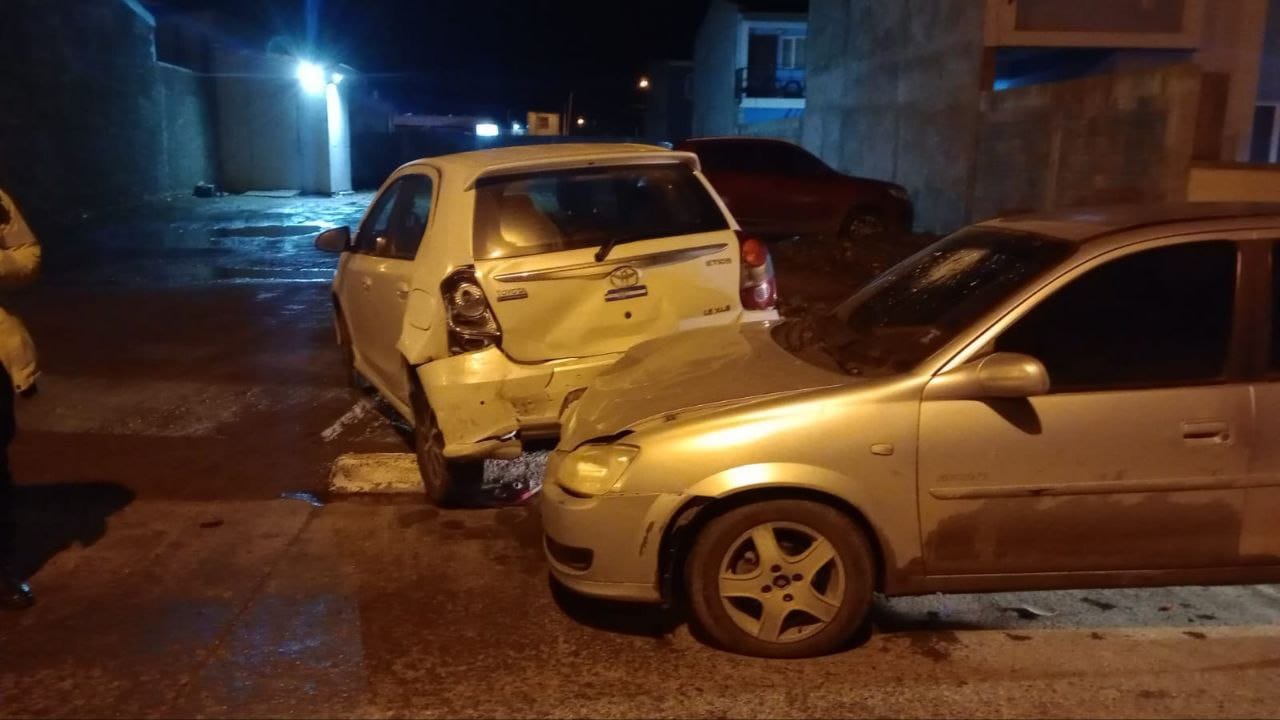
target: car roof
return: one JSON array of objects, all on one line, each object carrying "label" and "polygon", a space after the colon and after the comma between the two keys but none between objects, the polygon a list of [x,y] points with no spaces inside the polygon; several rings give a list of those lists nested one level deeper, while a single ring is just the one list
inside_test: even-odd
[{"label": "car roof", "polygon": [[646,160],[668,158],[674,161],[697,163],[689,153],[669,150],[663,147],[633,143],[551,143],[497,148],[426,158],[410,163],[407,167],[420,165],[435,166],[443,174],[459,174],[468,187],[482,176],[512,173],[542,167],[568,167],[600,160]]},{"label": "car roof", "polygon": [[1280,203],[1252,203],[1185,202],[1175,203],[1082,207],[996,218],[978,224],[977,226],[1046,235],[1070,241],[1082,242],[1125,231],[1149,229],[1155,234],[1172,228],[1168,226],[1209,221],[1226,221],[1260,219],[1266,224],[1280,224]]},{"label": "car roof", "polygon": [[715,136],[709,137],[690,138],[677,144],[681,146],[694,145],[725,144],[778,144],[796,146],[796,143],[778,138],[747,136]]}]

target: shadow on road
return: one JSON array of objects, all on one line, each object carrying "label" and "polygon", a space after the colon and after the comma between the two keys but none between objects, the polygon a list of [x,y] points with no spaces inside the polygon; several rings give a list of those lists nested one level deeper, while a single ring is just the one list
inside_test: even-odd
[{"label": "shadow on road", "polygon": [[581,624],[594,629],[629,635],[657,638],[670,634],[684,621],[683,613],[658,605],[602,600],[576,594],[553,579],[548,579],[550,590],[554,602],[568,617]]},{"label": "shadow on road", "polygon": [[107,519],[130,504],[135,498],[134,492],[120,485],[103,482],[82,482],[17,487],[14,498],[17,529],[16,555],[13,560],[14,571],[24,578],[34,575],[53,557],[77,543],[85,547],[92,546],[105,535]]}]

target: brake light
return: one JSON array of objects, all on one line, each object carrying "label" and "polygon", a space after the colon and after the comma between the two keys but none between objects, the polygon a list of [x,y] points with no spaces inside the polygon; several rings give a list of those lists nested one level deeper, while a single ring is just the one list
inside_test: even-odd
[{"label": "brake light", "polygon": [[760,239],[749,237],[738,231],[742,262],[741,302],[746,310],[769,310],[775,308],[777,302],[776,283],[771,256],[766,245]]},{"label": "brake light", "polygon": [[500,327],[484,292],[477,279],[473,267],[463,267],[453,272],[442,282],[441,289],[444,300],[449,332],[449,342],[450,352],[455,355],[482,349],[500,344],[502,335]]}]

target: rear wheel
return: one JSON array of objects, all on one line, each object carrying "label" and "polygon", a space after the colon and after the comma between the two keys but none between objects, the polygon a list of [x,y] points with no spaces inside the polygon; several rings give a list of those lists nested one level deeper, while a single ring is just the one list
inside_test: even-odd
[{"label": "rear wheel", "polygon": [[874,579],[872,554],[866,537],[850,518],[828,505],[798,500],[775,500],[744,506],[712,520],[696,538],[686,568],[686,581],[694,621],[715,642],[729,651],[762,657],[793,658],[827,654],[844,646],[865,621],[871,604]]},{"label": "rear wheel", "polygon": [[888,228],[881,212],[874,207],[856,206],[848,211],[839,229],[841,239],[856,239],[869,235],[884,233]]},{"label": "rear wheel", "polygon": [[456,506],[478,491],[483,479],[483,461],[460,462],[448,460],[444,455],[444,439],[435,414],[429,404],[421,386],[414,382],[411,391],[411,399],[414,418],[414,448],[426,493],[435,504],[442,507]]}]

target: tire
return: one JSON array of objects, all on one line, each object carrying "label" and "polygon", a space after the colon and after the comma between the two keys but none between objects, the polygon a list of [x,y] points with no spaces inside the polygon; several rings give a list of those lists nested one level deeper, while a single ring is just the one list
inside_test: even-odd
[{"label": "tire", "polygon": [[478,491],[483,479],[483,461],[462,462],[450,461],[443,455],[444,441],[435,416],[420,385],[414,382],[411,391],[411,399],[414,418],[413,444],[420,472],[428,498],[439,507],[457,507]]},{"label": "tire", "polygon": [[341,356],[341,360],[346,382],[350,387],[362,391],[368,389],[369,384],[356,368],[353,344],[349,327],[341,310],[335,307],[334,316]]},{"label": "tire", "polygon": [[[803,500],[774,500],[743,506],[711,520],[695,539],[684,572],[693,623],[718,646],[735,653],[768,658],[799,658],[827,654],[845,647],[867,619],[874,588],[874,563],[870,543],[856,523],[843,513],[827,505]],[[773,537],[775,547],[764,552],[776,555],[771,565],[759,565],[755,537]]]},{"label": "tire", "polygon": [[858,206],[849,210],[842,222],[839,229],[839,235],[841,239],[855,240],[867,236],[881,234],[889,229],[880,211],[875,208]]}]

